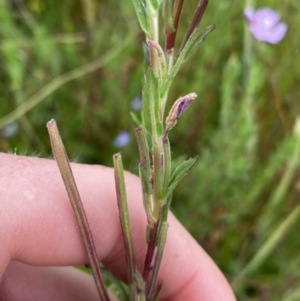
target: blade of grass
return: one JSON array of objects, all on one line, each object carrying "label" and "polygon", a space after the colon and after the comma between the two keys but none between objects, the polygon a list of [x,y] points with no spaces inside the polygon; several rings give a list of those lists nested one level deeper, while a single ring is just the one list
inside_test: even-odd
[{"label": "blade of grass", "polygon": [[271,252],[277,247],[280,242],[286,235],[290,230],[295,223],[299,220],[300,214],[300,205],[298,205],[288,216],[275,230],[261,247],[258,251],[245,267],[238,275],[237,279],[233,283],[234,287],[238,287],[241,283],[245,277],[249,275],[259,268],[264,261],[270,256]]},{"label": "blade of grass", "polygon": [[300,288],[296,288],[293,292],[289,293],[286,297],[283,297],[282,301],[296,301],[300,300]]},{"label": "blade of grass", "polygon": [[293,179],[294,178],[300,163],[299,156],[300,158],[300,119],[299,116],[296,120],[294,128],[295,145],[292,156],[288,160],[286,168],[284,174],[279,183],[273,194],[271,195],[270,200],[266,208],[266,213],[260,218],[262,219],[261,224],[261,233],[266,233],[268,229],[272,224],[273,220],[275,220],[278,209],[285,199],[287,194],[287,192],[292,183]]},{"label": "blade of grass", "polygon": [[100,297],[102,301],[110,301],[106,286],[103,279],[98,259],[96,250],[85,212],[74,178],[69,162],[66,151],[59,133],[55,120],[52,120],[47,123],[48,132],[49,132],[52,149],[67,191],[76,219],[80,229],[84,244],[89,260],[98,291]]},{"label": "blade of grass", "polygon": [[0,118],[0,129],[13,122],[25,114],[37,105],[48,96],[56,90],[65,84],[73,80],[78,79],[88,74],[93,72],[109,63],[112,60],[127,46],[131,43],[135,35],[135,34],[130,33],[127,37],[122,44],[120,43],[108,51],[104,55],[97,59],[82,66],[64,74],[58,76],[51,81],[40,90],[25,101],[14,110],[8,114]]}]

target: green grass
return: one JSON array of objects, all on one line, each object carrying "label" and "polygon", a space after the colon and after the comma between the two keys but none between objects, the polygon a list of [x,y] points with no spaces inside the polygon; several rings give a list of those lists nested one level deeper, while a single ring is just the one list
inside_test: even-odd
[{"label": "green grass", "polygon": [[[214,259],[234,286],[239,300],[298,300],[300,276],[299,201],[299,135],[294,127],[300,108],[300,67],[299,31],[300,25],[300,1],[290,0],[278,2],[263,0],[260,5],[272,7],[280,12],[282,20],[288,22],[289,28],[287,35],[277,46],[254,42],[250,80],[244,81],[247,70],[243,64],[245,20],[243,16],[244,2],[237,0],[211,1],[202,23],[204,27],[216,22],[217,28],[180,71],[172,87],[168,105],[180,96],[194,91],[198,96],[170,134],[173,158],[199,155],[199,161],[193,171],[177,188],[172,207],[175,214]],[[6,138],[4,130],[0,130],[0,150],[4,152],[15,151],[19,154],[39,154],[43,157],[50,157],[51,151],[45,124],[52,118],[56,119],[70,157],[74,161],[112,166],[112,154],[120,150],[112,142],[122,129],[131,133],[131,142],[121,150],[125,168],[137,172],[138,153],[133,131],[134,125],[130,116],[131,101],[141,93],[145,63],[142,45],[144,38],[140,30],[130,1],[53,1],[28,0],[18,7],[14,1],[0,1],[0,59],[0,127],[7,126],[7,114],[18,127],[14,135]],[[181,27],[187,26],[192,12],[192,5],[186,5]],[[178,40],[183,36],[181,31]]]}]

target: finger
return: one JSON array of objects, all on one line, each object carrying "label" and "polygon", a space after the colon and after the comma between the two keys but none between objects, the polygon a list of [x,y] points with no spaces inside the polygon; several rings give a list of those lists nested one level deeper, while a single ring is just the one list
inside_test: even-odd
[{"label": "finger", "polygon": [[[2,208],[5,213],[0,219],[1,227],[5,229],[3,239],[7,252],[2,254],[3,262],[7,262],[8,254],[11,258],[33,265],[72,265],[86,262],[87,260],[78,229],[69,201],[55,162],[43,159],[12,156],[1,154],[0,161],[9,177],[0,177],[0,187],[6,187]],[[174,217],[170,214],[169,223],[170,224],[165,253],[159,278],[165,282],[162,297],[166,300],[198,300],[200,296],[205,300],[223,300],[234,300],[233,295],[225,279],[211,260]],[[127,276],[124,251],[118,217],[117,205],[115,193],[113,171],[104,167],[94,167],[78,164],[72,164],[73,173],[81,195],[94,238],[99,257],[114,273],[123,279]],[[143,209],[140,182],[137,177],[127,173],[126,178],[126,185],[131,221],[133,239],[135,243],[135,253],[138,266],[142,266],[146,248],[145,239],[146,216]]]},{"label": "finger", "polygon": [[[14,301],[18,300],[27,301],[37,300],[50,301],[56,300],[63,301],[80,301],[84,300],[95,301],[99,301],[99,296],[96,289],[94,281],[90,275],[72,267],[36,267],[17,262],[11,262],[4,275],[0,287],[0,292],[1,300],[10,301]],[[111,293],[110,296],[112,301],[118,301]]]}]

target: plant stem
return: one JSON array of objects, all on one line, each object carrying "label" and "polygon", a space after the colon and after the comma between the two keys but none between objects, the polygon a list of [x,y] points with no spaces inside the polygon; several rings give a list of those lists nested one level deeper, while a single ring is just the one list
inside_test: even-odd
[{"label": "plant stem", "polygon": [[[152,6],[149,2],[149,0],[146,0],[146,4],[149,14],[148,13],[149,18],[150,30],[150,36],[147,37],[149,42],[150,41],[154,41],[155,44],[159,44],[159,39],[158,26],[159,28],[158,19],[158,11],[153,10]],[[158,59],[158,55],[157,51],[154,46],[149,45],[150,56],[151,60],[151,66],[153,69],[155,75],[158,76],[159,72]]]},{"label": "plant stem", "polygon": [[166,242],[168,226],[169,226],[167,222],[163,222],[160,229],[157,242],[157,248],[155,261],[153,267],[152,276],[148,286],[146,288],[146,295],[151,299],[154,292],[156,281],[158,274],[163,254],[164,248]]},{"label": "plant stem", "polygon": [[99,295],[102,301],[110,301],[106,286],[103,279],[99,264],[97,253],[87,219],[81,199],[78,191],[65,149],[58,130],[55,120],[52,120],[47,123],[47,126],[50,137],[52,149],[54,156],[56,160],[68,194],[83,240],[84,245],[89,259],[89,261],[94,277]]},{"label": "plant stem", "polygon": [[155,252],[158,229],[159,222],[156,222],[150,230],[148,242],[147,251],[144,264],[143,273],[143,277],[146,283],[147,283],[149,275],[150,272],[152,268],[153,258]]},{"label": "plant stem", "polygon": [[208,0],[200,0],[198,4],[197,8],[195,12],[192,20],[190,24],[183,40],[180,48],[179,51],[180,52],[184,49],[185,45],[193,32],[199,25],[204,13],[206,9],[208,4]]},{"label": "plant stem", "polygon": [[178,2],[175,9],[177,9],[176,10],[174,18],[174,31],[170,33],[167,28],[166,26],[165,29],[164,29],[166,37],[165,48],[166,53],[170,52],[173,49],[175,45],[176,38],[178,26],[182,9],[184,1],[185,0],[179,0],[175,2]]}]

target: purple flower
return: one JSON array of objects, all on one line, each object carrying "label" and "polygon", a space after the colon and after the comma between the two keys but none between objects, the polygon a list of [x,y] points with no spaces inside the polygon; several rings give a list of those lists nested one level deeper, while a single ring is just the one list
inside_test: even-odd
[{"label": "purple flower", "polygon": [[256,39],[260,41],[264,41],[272,44],[276,44],[282,40],[286,33],[288,28],[286,23],[282,22],[279,23],[280,15],[276,12],[268,8],[264,8],[254,11],[253,9],[247,8],[244,12],[246,18],[250,28],[251,32]]},{"label": "purple flower", "polygon": [[185,96],[179,104],[177,110],[177,119],[179,118],[188,107],[192,99],[187,97],[186,98]]},{"label": "purple flower", "polygon": [[116,147],[123,147],[127,145],[130,141],[130,137],[129,133],[125,131],[121,131],[114,140],[113,143]]}]

